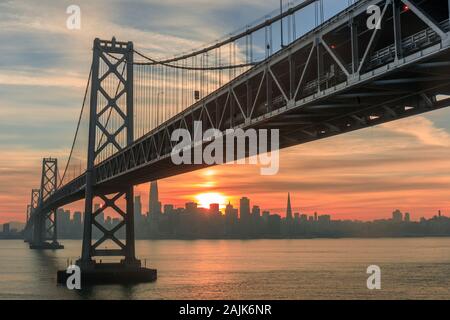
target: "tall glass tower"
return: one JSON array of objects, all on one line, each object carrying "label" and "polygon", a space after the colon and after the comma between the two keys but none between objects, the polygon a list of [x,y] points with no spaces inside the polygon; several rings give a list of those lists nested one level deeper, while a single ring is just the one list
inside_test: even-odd
[{"label": "tall glass tower", "polygon": [[161,210],[158,193],[158,186],[157,181],[152,181],[150,184],[149,203],[149,215],[155,215],[159,214]]}]

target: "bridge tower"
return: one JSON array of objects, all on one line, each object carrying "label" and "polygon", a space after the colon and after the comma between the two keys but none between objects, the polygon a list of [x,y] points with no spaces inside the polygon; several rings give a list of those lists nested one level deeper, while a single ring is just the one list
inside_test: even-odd
[{"label": "bridge tower", "polygon": [[[57,189],[58,169],[57,159],[53,158],[43,158],[41,181],[41,186],[38,199],[38,206],[32,209],[33,215],[33,230],[32,241],[30,244],[30,249],[61,249],[64,247],[57,242],[57,219],[56,208],[42,211],[40,208],[44,201],[54,193]],[[32,191],[32,205],[35,204],[35,190]]]},{"label": "bridge tower", "polygon": [[28,243],[32,241],[33,233],[33,228],[34,212],[36,208],[37,208],[39,204],[40,190],[38,189],[32,189],[31,194],[30,204],[27,207],[27,216],[26,225],[24,231],[24,241]]},{"label": "bridge tower", "polygon": [[[133,42],[118,42],[114,37],[111,41],[94,39],[90,101],[89,128],[86,180],[84,226],[82,250],[81,258],[77,261],[77,265],[81,268],[83,281],[96,281],[101,280],[106,282],[131,281],[153,281],[156,277],[156,270],[142,268],[141,263],[135,256],[133,186],[125,182],[114,188],[113,192],[100,192],[96,187],[95,165],[105,157],[109,156],[108,151],[119,152],[134,142],[133,113]],[[99,218],[104,216],[105,211],[120,218],[120,222],[113,226],[108,226]],[[95,257],[119,257],[117,263],[101,264]],[[110,125],[108,117],[115,114],[114,126]],[[93,230],[100,234],[98,240],[93,241]],[[102,202],[100,206],[94,204],[95,197]],[[120,239],[119,232],[125,235],[125,239]],[[61,277],[65,276],[60,271]]]},{"label": "bridge tower", "polygon": [[27,224],[30,218],[31,212],[31,205],[27,205],[26,214],[26,222]]}]

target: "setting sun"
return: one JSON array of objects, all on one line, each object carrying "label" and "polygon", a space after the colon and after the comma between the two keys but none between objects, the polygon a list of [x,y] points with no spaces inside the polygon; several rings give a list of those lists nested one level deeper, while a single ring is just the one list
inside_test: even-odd
[{"label": "setting sun", "polygon": [[219,204],[220,208],[222,208],[226,205],[227,197],[220,193],[210,192],[212,193],[203,193],[196,195],[196,197],[199,206],[205,208],[209,208],[210,204],[214,204],[215,203]]}]

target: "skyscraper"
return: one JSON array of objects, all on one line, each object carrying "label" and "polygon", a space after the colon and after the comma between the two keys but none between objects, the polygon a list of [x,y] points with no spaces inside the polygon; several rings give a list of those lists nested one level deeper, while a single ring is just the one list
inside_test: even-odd
[{"label": "skyscraper", "polygon": [[142,209],[141,196],[139,195],[134,197],[134,212],[135,222],[140,223],[142,220]]},{"label": "skyscraper", "polygon": [[410,222],[410,213],[408,212],[406,212],[404,216],[404,221],[406,222]]},{"label": "skyscraper", "polygon": [[79,211],[75,211],[73,217],[73,221],[75,225],[81,226],[82,222],[82,213]]},{"label": "skyscraper", "polygon": [[149,203],[149,215],[153,214],[155,215],[159,214],[161,210],[161,206],[159,201],[158,188],[157,181],[152,181],[150,184]]},{"label": "skyscraper", "polygon": [[210,213],[215,214],[220,214],[219,204],[215,203],[211,203],[210,206]]},{"label": "skyscraper", "polygon": [[248,197],[244,197],[240,199],[240,217],[244,222],[248,221],[248,220],[250,216],[250,199],[246,198]]},{"label": "skyscraper", "polygon": [[286,214],[286,220],[291,221],[292,221],[293,216],[292,215],[292,211],[290,197],[290,193],[288,193],[287,205]]},{"label": "skyscraper", "polygon": [[70,230],[70,211],[68,210],[64,210],[63,208],[59,208],[57,211],[58,217],[58,228],[57,233],[58,231],[58,236],[65,237],[69,236]]},{"label": "skyscraper", "polygon": [[82,214],[80,211],[76,211],[73,216],[73,222],[74,236],[77,237],[81,237],[82,235]]},{"label": "skyscraper", "polygon": [[[100,225],[104,225],[105,217],[105,213],[103,209],[98,215],[97,214],[96,220]],[[94,203],[94,212],[98,211],[101,207],[100,204],[96,203],[95,205]]]},{"label": "skyscraper", "polygon": [[225,214],[225,222],[226,224],[225,229],[227,234],[234,234],[236,231],[236,229],[238,221],[238,209],[233,208],[232,204],[230,202],[226,205]]},{"label": "skyscraper", "polygon": [[398,210],[395,210],[392,214],[392,220],[395,222],[402,222],[403,220],[403,215],[401,211],[397,209]]},{"label": "skyscraper", "polygon": [[252,217],[255,218],[260,218],[260,213],[261,211],[259,206],[254,205],[252,208]]},{"label": "skyscraper", "polygon": [[142,213],[142,204],[141,197],[142,196],[138,195],[134,197],[134,218],[135,232],[136,236],[141,237],[144,235],[145,230],[143,222],[144,222],[143,216]]}]

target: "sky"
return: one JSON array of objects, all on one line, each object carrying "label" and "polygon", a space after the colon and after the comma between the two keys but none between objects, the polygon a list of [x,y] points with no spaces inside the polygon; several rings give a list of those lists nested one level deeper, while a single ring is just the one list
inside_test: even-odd
[{"label": "sky", "polygon": [[[157,57],[168,56],[209,43],[277,9],[279,0],[229,0],[225,1],[189,0],[134,0],[130,1],[104,0],[89,1],[83,0],[59,1],[53,0],[1,0],[0,5],[0,158],[0,223],[24,220],[31,189],[39,186],[42,157],[59,158],[61,169],[69,152],[83,96],[84,87],[90,66],[92,41],[97,37],[109,40],[114,35],[118,40],[133,41],[136,48]],[[450,110],[443,109],[438,111],[351,133],[282,150],[280,154],[280,173],[274,176],[260,176],[260,167],[249,165],[224,165],[159,181],[160,201],[181,206],[204,193],[217,192],[237,206],[240,196],[246,196],[263,209],[284,215],[288,191],[295,211],[311,214],[316,211],[320,214],[326,213],[337,219],[358,219],[365,220],[389,217],[394,208],[410,212],[413,219],[433,216],[439,210],[450,215]],[[81,7],[81,30],[69,30],[66,26],[66,8],[73,3]],[[148,185],[136,186],[136,193],[141,195],[147,209]]]}]

